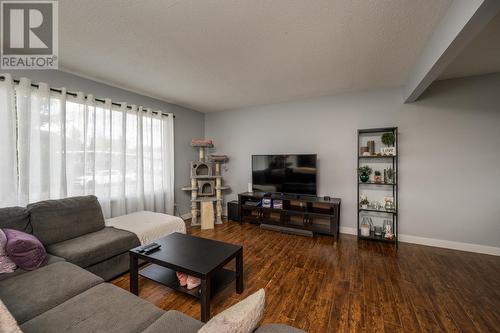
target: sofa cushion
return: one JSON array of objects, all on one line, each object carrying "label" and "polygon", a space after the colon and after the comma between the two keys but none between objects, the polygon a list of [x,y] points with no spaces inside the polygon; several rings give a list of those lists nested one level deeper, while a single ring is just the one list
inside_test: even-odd
[{"label": "sofa cushion", "polygon": [[42,201],[28,205],[33,233],[41,240],[44,245],[48,245],[60,242],[103,229],[105,225],[104,219],[100,205],[95,196],[83,196],[63,199]]},{"label": "sofa cushion", "polygon": [[4,229],[5,228],[18,230],[23,231],[28,233],[32,233],[32,228],[30,222],[30,215],[27,209],[22,207],[9,207],[5,208],[0,208],[0,228]]},{"label": "sofa cushion", "polygon": [[7,238],[6,251],[10,259],[19,267],[28,271],[34,270],[47,264],[48,258],[44,247],[38,239],[33,235],[14,229],[3,229]]},{"label": "sofa cushion", "polygon": [[[110,280],[129,271],[130,265],[130,257],[128,251],[90,266],[85,267],[85,269],[98,276],[102,278],[106,281]],[[138,263],[141,264],[141,262]]]},{"label": "sofa cushion", "polygon": [[68,261],[84,268],[93,265],[125,252],[135,247],[140,245],[138,238],[132,233],[110,227],[104,227],[106,228],[72,239],[47,246],[48,252],[66,259]]},{"label": "sofa cushion", "polygon": [[[152,304],[120,288],[108,283],[103,283],[88,290],[72,298],[56,307],[21,325],[21,329],[26,333],[33,332],[73,332],[86,333],[105,332],[109,333],[116,332],[124,333],[131,332],[140,332],[149,326],[165,312]],[[164,332],[169,332],[167,327]]]},{"label": "sofa cushion", "polygon": [[[28,272],[28,271],[18,268],[14,271],[15,272],[9,273],[0,274],[0,281],[5,280],[5,279],[20,275]],[[58,262],[65,261],[65,259],[52,255],[48,254],[47,256],[48,258],[47,265],[54,264],[52,263]]]},{"label": "sofa cushion", "polygon": [[199,333],[217,333],[221,332],[234,333],[251,333],[258,325],[263,315],[265,303],[265,292],[263,288],[258,291],[218,314],[208,321],[199,331]]},{"label": "sofa cushion", "polygon": [[142,333],[166,333],[164,332],[173,333],[196,333],[203,326],[203,322],[194,319],[180,312],[173,310],[171,310],[164,314]]},{"label": "sofa cushion", "polygon": [[2,299],[18,323],[22,323],[35,317],[77,295],[103,282],[102,279],[87,271],[67,262],[58,262],[41,268],[15,277],[0,281],[0,299]]}]

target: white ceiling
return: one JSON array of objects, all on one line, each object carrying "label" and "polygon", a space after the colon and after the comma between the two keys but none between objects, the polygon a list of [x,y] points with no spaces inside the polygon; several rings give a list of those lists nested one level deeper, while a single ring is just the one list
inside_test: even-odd
[{"label": "white ceiling", "polygon": [[455,60],[451,63],[441,75],[439,79],[446,79],[469,76],[486,74],[500,72],[500,14],[497,14],[480,33],[476,36],[474,40],[468,44]]},{"label": "white ceiling", "polygon": [[452,0],[210,0],[64,0],[60,3],[60,67],[64,70],[205,112],[235,109],[244,107],[349,91],[403,85],[426,42]]}]

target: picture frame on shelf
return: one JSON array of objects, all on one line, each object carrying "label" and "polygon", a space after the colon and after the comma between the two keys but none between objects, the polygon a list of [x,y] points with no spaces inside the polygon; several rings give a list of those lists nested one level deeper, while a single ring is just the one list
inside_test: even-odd
[{"label": "picture frame on shelf", "polygon": [[396,148],[394,147],[382,147],[380,150],[382,155],[385,156],[395,156],[396,154]]}]

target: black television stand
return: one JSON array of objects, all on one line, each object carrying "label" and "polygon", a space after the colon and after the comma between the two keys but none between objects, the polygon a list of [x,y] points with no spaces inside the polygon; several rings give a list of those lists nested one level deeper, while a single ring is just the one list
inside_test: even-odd
[{"label": "black television stand", "polygon": [[[238,194],[238,198],[240,223],[247,222],[261,225],[264,228],[277,231],[311,236],[315,233],[331,235],[338,237],[339,230],[340,210],[341,199],[337,198],[330,198],[326,200],[322,197],[307,195],[286,194],[280,193],[246,192]],[[262,207],[262,199],[272,199],[271,207]],[[275,200],[281,200],[282,204],[282,208],[274,208]]]}]

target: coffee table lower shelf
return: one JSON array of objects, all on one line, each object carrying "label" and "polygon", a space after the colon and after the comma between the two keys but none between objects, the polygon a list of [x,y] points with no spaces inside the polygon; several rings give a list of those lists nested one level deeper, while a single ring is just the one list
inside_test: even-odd
[{"label": "coffee table lower shelf", "polygon": [[[201,294],[200,287],[197,287],[190,290],[185,287],[180,286],[179,281],[174,270],[160,266],[155,264],[151,264],[139,271],[139,275],[163,285],[169,288],[199,299]],[[211,298],[220,291],[237,278],[234,271],[222,268],[214,273],[210,280],[210,296]]]}]

